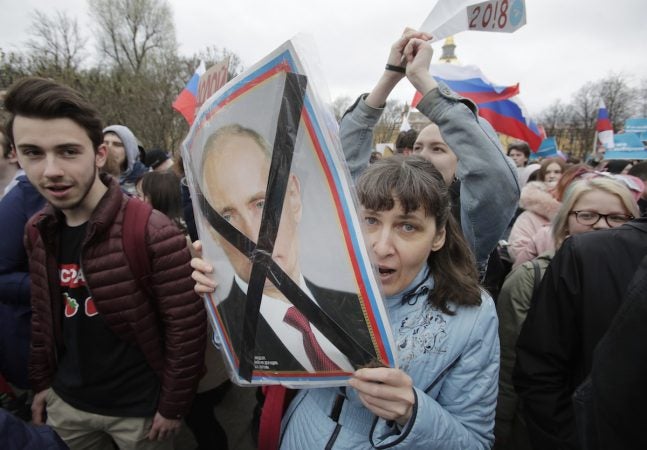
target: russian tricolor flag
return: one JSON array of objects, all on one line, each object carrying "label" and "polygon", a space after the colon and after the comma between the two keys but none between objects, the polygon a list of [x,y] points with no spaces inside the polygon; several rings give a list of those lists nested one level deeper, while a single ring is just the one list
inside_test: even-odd
[{"label": "russian tricolor flag", "polygon": [[198,87],[200,78],[206,71],[204,62],[202,60],[198,67],[184,89],[173,102],[172,107],[184,116],[184,117],[191,126],[195,117],[197,103]]},{"label": "russian tricolor flag", "polygon": [[[496,85],[489,81],[478,67],[470,65],[466,66],[461,66],[453,64],[431,64],[430,73],[437,81],[441,81],[458,94],[475,102],[479,108],[479,114],[489,122],[496,131],[527,142],[532,150],[537,150],[542,142],[543,136],[537,125],[529,117],[520,101],[511,97],[519,95],[519,84],[508,86]],[[421,94],[417,92],[412,103],[414,108],[421,99]]]},{"label": "russian tricolor flag", "polygon": [[[442,81],[451,89],[462,96],[468,98],[477,104],[494,101],[503,100],[519,94],[519,84],[511,86],[503,86],[495,85],[488,80],[478,67],[472,65],[462,66],[451,64],[432,64],[430,67],[430,74],[438,81]],[[421,98],[421,94],[417,91],[411,106],[415,107]]]},{"label": "russian tricolor flag", "polygon": [[527,142],[530,147],[533,151],[537,151],[540,146],[543,139],[542,133],[536,123],[530,119],[522,103],[518,99],[512,98],[504,100],[479,104],[479,115],[488,121],[492,126],[498,132]]},{"label": "russian tricolor flag", "polygon": [[596,124],[596,129],[599,141],[604,145],[605,149],[610,149],[614,148],[614,136],[613,127],[610,120],[609,121],[608,112],[603,101],[600,100],[597,123]]}]

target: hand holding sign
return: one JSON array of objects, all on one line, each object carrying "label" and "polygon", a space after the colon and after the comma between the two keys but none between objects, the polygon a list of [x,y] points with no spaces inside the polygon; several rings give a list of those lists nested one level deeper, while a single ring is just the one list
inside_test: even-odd
[{"label": "hand holding sign", "polygon": [[473,3],[468,0],[459,1],[439,0],[421,26],[419,30],[432,34],[434,42],[435,41],[466,30],[472,30],[496,32],[506,32],[510,33],[515,31],[526,23],[526,17],[525,0],[491,0],[479,3]]},{"label": "hand holding sign", "polygon": [[407,44],[404,50],[404,54],[407,63],[406,68],[406,73],[407,77],[417,91],[425,94],[437,86],[436,82],[431,75],[429,71],[430,64],[433,53],[431,46],[424,40],[413,38]]}]

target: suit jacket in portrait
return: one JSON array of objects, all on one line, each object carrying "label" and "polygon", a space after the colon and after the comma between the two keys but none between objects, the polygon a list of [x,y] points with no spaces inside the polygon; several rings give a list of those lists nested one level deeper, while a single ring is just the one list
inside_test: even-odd
[{"label": "suit jacket in portrait", "polygon": [[[312,293],[318,304],[341,328],[352,336],[359,344],[373,355],[377,355],[358,296],[352,293],[338,291],[317,286],[306,279],[306,285]],[[280,364],[272,366],[269,370],[288,371],[307,371],[286,347],[264,318],[259,313],[254,356],[266,361],[276,361]],[[234,281],[231,290],[225,300],[220,303],[217,307],[232,345],[236,360],[240,352],[242,325],[244,318],[244,308],[246,295]],[[257,366],[254,370],[268,370]],[[358,365],[351,360],[352,365]]]}]

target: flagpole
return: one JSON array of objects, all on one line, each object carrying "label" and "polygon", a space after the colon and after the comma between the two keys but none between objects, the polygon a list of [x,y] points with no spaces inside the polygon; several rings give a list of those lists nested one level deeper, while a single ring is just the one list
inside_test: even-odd
[{"label": "flagpole", "polygon": [[592,152],[591,154],[592,158],[595,158],[596,151],[597,149],[598,136],[598,132],[599,131],[595,130],[594,139],[593,141]]}]

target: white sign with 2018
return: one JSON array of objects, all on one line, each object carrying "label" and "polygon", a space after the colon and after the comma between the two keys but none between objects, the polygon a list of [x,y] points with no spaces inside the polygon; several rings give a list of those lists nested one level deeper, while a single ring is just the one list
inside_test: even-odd
[{"label": "white sign with 2018", "polygon": [[469,30],[491,31],[498,32],[513,32],[522,26],[526,23],[525,5],[523,0],[492,0],[473,5],[467,7],[468,24]]}]

